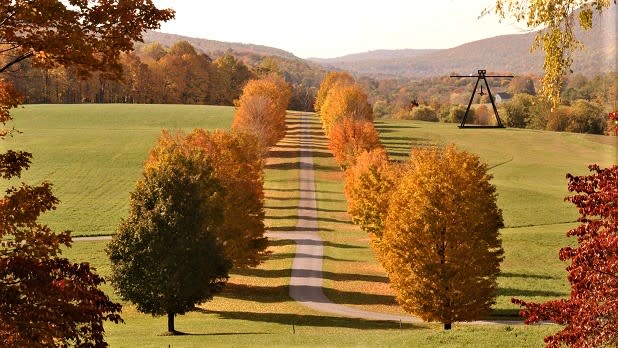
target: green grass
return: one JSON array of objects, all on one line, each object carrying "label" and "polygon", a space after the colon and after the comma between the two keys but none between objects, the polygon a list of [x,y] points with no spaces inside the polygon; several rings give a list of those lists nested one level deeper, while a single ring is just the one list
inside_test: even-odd
[{"label": "green grass", "polygon": [[47,214],[41,219],[54,230],[72,230],[74,235],[112,234],[121,217],[126,215],[128,207],[128,195],[141,175],[142,165],[162,128],[190,131],[194,128],[230,128],[234,108],[229,107],[172,105],[84,104],[79,105],[28,105],[13,112],[14,121],[11,125],[23,132],[0,143],[0,151],[17,148],[33,153],[32,167],[18,180],[33,184],[46,180],[54,183],[54,192],[61,202],[56,211]]},{"label": "green grass", "polygon": [[445,124],[425,122],[384,120],[375,122],[382,140],[389,151],[395,158],[402,160],[406,159],[412,146],[425,145],[445,145],[453,143],[459,148],[478,154],[487,163],[494,178],[493,183],[498,187],[498,203],[504,212],[505,225],[509,227],[530,226],[571,222],[576,221],[577,213],[568,203],[563,202],[563,198],[568,194],[565,177],[567,173],[580,175],[588,173],[587,165],[594,163],[606,166],[616,163],[617,149],[616,137],[515,129],[460,129],[454,124]]},{"label": "green grass", "polygon": [[[544,301],[568,294],[564,265],[557,257],[559,248],[573,242],[564,236],[577,216],[575,209],[562,201],[567,194],[565,173],[586,174],[586,164],[597,162],[604,166],[616,162],[616,138],[512,129],[498,130],[460,130],[453,125],[408,121],[380,120],[376,124],[391,155],[403,160],[413,145],[454,143],[459,147],[479,154],[490,166],[507,226],[502,232],[505,257],[499,282],[500,289],[492,318],[516,319],[517,308],[509,302],[513,296],[529,300]],[[290,299],[286,291],[295,247],[289,240],[271,241],[272,258],[257,269],[233,273],[229,285],[221,295],[201,306],[201,310],[176,317],[176,328],[188,335],[173,337],[159,336],[165,329],[165,318],[140,314],[128,303],[123,308],[124,325],[106,325],[108,341],[112,347],[292,346],[487,347],[542,347],[542,337],[558,330],[556,325],[474,325],[456,324],[451,332],[443,332],[439,324],[405,325],[336,317],[304,308]],[[190,130],[195,127],[229,128],[233,109],[204,106],[90,105],[35,106],[16,111],[16,126],[25,133],[2,145],[11,148],[19,147],[34,153],[33,167],[23,179],[27,182],[52,181],[62,202],[54,215],[45,218],[55,230],[70,229],[80,234],[111,233],[127,209],[128,195],[141,172],[142,163],[162,127]],[[319,225],[325,242],[324,286],[327,297],[338,303],[382,312],[402,313],[395,301],[382,268],[376,263],[366,235],[350,223],[342,190],[344,177],[330,156],[324,138],[317,137],[317,150],[314,154]],[[288,135],[271,153],[265,175],[267,225],[276,231],[290,231],[295,227],[298,198],[298,114],[290,114]],[[76,261],[88,261],[103,275],[109,275],[109,265],[104,250],[106,242],[77,242],[64,254]],[[314,134],[319,137],[320,125],[314,117]],[[103,289],[115,298],[110,286],[106,284]]]}]

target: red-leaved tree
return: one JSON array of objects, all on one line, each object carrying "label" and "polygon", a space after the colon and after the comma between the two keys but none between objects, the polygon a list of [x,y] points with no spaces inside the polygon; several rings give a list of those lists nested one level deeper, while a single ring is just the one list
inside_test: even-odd
[{"label": "red-leaved tree", "polygon": [[559,256],[562,261],[570,260],[568,280],[571,286],[570,298],[550,301],[542,304],[527,302],[520,299],[512,299],[513,303],[523,306],[520,314],[526,318],[526,324],[547,320],[563,325],[563,329],[552,335],[545,337],[546,347],[560,347],[564,345],[575,347],[597,347],[618,343],[618,166],[602,169],[596,165],[590,165],[590,170],[594,173],[587,176],[578,176],[566,175],[569,181],[568,190],[577,194],[565,198],[579,209],[581,225],[569,231],[567,235],[577,237],[578,247],[565,247],[560,250]]}]

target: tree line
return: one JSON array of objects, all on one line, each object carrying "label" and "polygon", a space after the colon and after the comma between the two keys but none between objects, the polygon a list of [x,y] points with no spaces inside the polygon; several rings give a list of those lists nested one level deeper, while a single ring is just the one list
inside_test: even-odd
[{"label": "tree line", "polygon": [[503,225],[501,211],[497,208],[495,187],[489,183],[491,176],[487,172],[487,166],[475,155],[456,150],[454,146],[444,148],[414,149],[407,163],[391,162],[372,123],[373,119],[366,96],[351,77],[344,73],[331,73],[326,77],[319,90],[316,105],[335,160],[345,169],[344,193],[348,202],[348,211],[353,221],[369,234],[377,260],[384,266],[399,303],[403,309],[428,321],[443,322],[445,329],[450,329],[453,322],[474,320],[490,313],[497,288],[497,278],[503,253],[498,231]]},{"label": "tree line", "polygon": [[296,110],[311,111],[317,83],[321,77],[321,72],[301,63],[274,57],[248,57],[231,52],[225,53],[215,59],[197,50],[188,41],[179,41],[167,48],[156,42],[147,45],[141,44],[137,50],[120,55],[118,62],[123,72],[116,78],[110,79],[106,73],[94,73],[85,78],[79,74],[75,67],[65,66],[42,67],[30,62],[22,62],[6,72],[6,77],[24,97],[24,103],[122,103],[234,105],[234,101],[238,99],[244,86],[249,80],[266,76],[272,73],[279,73],[291,86],[291,98],[289,107]]},{"label": "tree line", "polygon": [[[396,297],[403,309],[425,320],[442,322],[445,329],[450,329],[453,322],[483,319],[490,313],[498,289],[497,278],[504,255],[498,230],[503,227],[502,213],[497,204],[497,193],[487,166],[478,156],[449,146],[412,149],[408,162],[389,161],[388,153],[374,136],[370,125],[357,132],[353,126],[359,117],[355,110],[362,109],[364,102],[350,98],[336,98],[342,105],[337,110],[346,110],[334,118],[335,125],[327,125],[333,120],[323,102],[355,83],[349,75],[331,72],[325,79],[318,93],[317,105],[334,159],[344,168],[344,192],[352,221],[368,234],[376,258],[385,268]],[[566,234],[577,238],[577,246],[568,246],[560,249],[560,260],[571,262],[567,268],[571,292],[569,298],[537,303],[515,298],[511,300],[522,307],[521,314],[527,323],[550,321],[564,326],[557,332],[544,338],[547,347],[571,346],[587,347],[617,344],[617,322],[615,314],[618,307],[617,248],[618,211],[614,203],[617,195],[618,165],[607,168],[590,165],[591,175],[575,176],[567,174],[568,190],[574,194],[565,199],[574,204],[580,213],[579,225]],[[337,128],[346,129],[344,140],[333,139]],[[369,123],[371,118],[367,113],[359,121]]]}]

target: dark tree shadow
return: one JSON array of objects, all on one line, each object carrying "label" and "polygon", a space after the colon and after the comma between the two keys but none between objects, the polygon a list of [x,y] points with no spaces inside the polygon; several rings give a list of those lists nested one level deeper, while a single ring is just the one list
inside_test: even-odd
[{"label": "dark tree shadow", "polygon": [[[274,259],[272,260],[281,259],[289,259],[293,258],[298,255],[299,257],[316,258],[318,258],[316,256],[302,253],[276,253],[269,256],[269,259]],[[322,259],[335,261],[340,262],[356,262],[356,260],[342,259],[329,256],[323,256]],[[290,244],[294,244],[293,242]]]},{"label": "dark tree shadow", "polygon": [[397,125],[397,124],[388,123],[381,121],[376,121],[374,122],[376,129],[380,130],[387,129],[415,129],[419,128],[418,126],[410,125],[405,125],[401,124]]},{"label": "dark tree shadow", "polygon": [[507,272],[503,272],[505,273],[500,273],[499,277],[500,276],[502,277],[513,278],[517,277],[521,278],[542,279],[548,279],[546,280],[555,279],[559,279],[559,278],[551,276],[545,275],[533,274],[513,273]]},{"label": "dark tree shadow", "polygon": [[512,297],[533,297],[537,296],[552,297],[562,297],[566,294],[558,292],[547,290],[530,290],[510,288],[498,288],[498,294],[503,296]]},{"label": "dark tree shadow", "polygon": [[[265,197],[266,200],[283,201],[294,201],[299,199],[296,197],[274,197],[269,196]],[[298,207],[295,206],[291,208],[288,209],[293,209]],[[282,209],[280,207],[276,209]],[[267,209],[271,209],[271,208],[265,208]]]},{"label": "dark tree shadow", "polygon": [[219,311],[201,310],[205,313],[216,314],[223,319],[232,319],[274,323],[292,326],[293,325],[298,328],[307,327],[328,327],[349,328],[365,330],[389,330],[412,329],[420,329],[424,327],[408,323],[403,323],[392,321],[379,321],[354,318],[330,316],[326,315],[303,315],[284,313],[266,313],[230,311]]},{"label": "dark tree shadow", "polygon": [[[266,206],[263,208],[267,209],[280,210],[287,210],[296,209],[299,207],[297,206]],[[271,199],[267,197],[266,197],[266,199]]]},{"label": "dark tree shadow", "polygon": [[[289,300],[289,285],[271,286],[259,286],[240,284],[228,283],[225,289],[217,296],[232,299],[237,299],[245,301],[253,301],[263,303],[277,303]],[[396,303],[395,296],[373,294],[351,291],[345,291],[326,288],[318,290],[323,290],[327,297],[341,299],[336,303],[340,304],[365,305],[391,305]],[[299,286],[296,288],[306,288],[299,291],[315,292],[317,287],[311,286]],[[324,300],[326,304],[331,300]]]},{"label": "dark tree shadow", "polygon": [[[274,220],[285,220],[290,219],[309,220],[314,219],[314,217],[308,216],[287,215],[283,215],[281,216],[270,216],[267,218]],[[322,217],[319,217],[315,220],[319,221],[337,223],[347,223],[345,222],[347,221],[338,219]]]},{"label": "dark tree shadow", "polygon": [[285,158],[295,158],[299,156],[299,151],[297,150],[270,150],[267,157],[272,158],[282,159]]},{"label": "dark tree shadow", "polygon": [[[323,277],[321,278],[337,281],[359,281],[389,284],[389,280],[386,276],[346,273],[336,273],[324,271],[320,272],[309,270],[296,270],[294,274],[303,277]],[[263,270],[265,269],[243,269],[234,271],[234,274],[264,278],[287,278],[291,276],[291,270],[289,269]],[[300,257],[313,257],[315,256],[304,254],[300,254]],[[285,255],[293,257],[294,254],[283,254]]]},{"label": "dark tree shadow", "polygon": [[292,161],[294,162],[286,162],[270,164],[266,164],[265,167],[267,169],[290,170],[295,170],[300,168],[300,162],[296,161]]},{"label": "dark tree shadow", "polygon": [[275,232],[316,232],[320,231],[331,232],[335,230],[328,228],[301,227],[295,226],[296,227],[284,226],[277,226],[273,227],[268,227],[267,230]]}]

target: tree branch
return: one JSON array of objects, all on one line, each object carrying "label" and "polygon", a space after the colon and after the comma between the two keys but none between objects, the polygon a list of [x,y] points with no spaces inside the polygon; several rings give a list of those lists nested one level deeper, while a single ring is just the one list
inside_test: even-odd
[{"label": "tree branch", "polygon": [[[14,44],[10,47],[5,49],[0,50],[0,54],[7,52],[8,52],[15,49],[19,47],[19,46]],[[0,42],[0,44],[10,44],[12,43],[6,42]]]},{"label": "tree branch", "polygon": [[618,279],[618,276],[614,274],[608,272],[602,271],[594,268],[590,268],[594,271],[605,275],[610,276],[614,278]]},{"label": "tree branch", "polygon": [[2,26],[16,14],[16,11],[13,11],[13,12],[7,15],[0,23],[0,27]]},{"label": "tree branch", "polygon": [[22,61],[33,56],[34,55],[34,51],[29,51],[17,57],[10,62],[5,65],[1,68],[0,69],[0,73],[4,72],[6,70],[13,65]]}]

